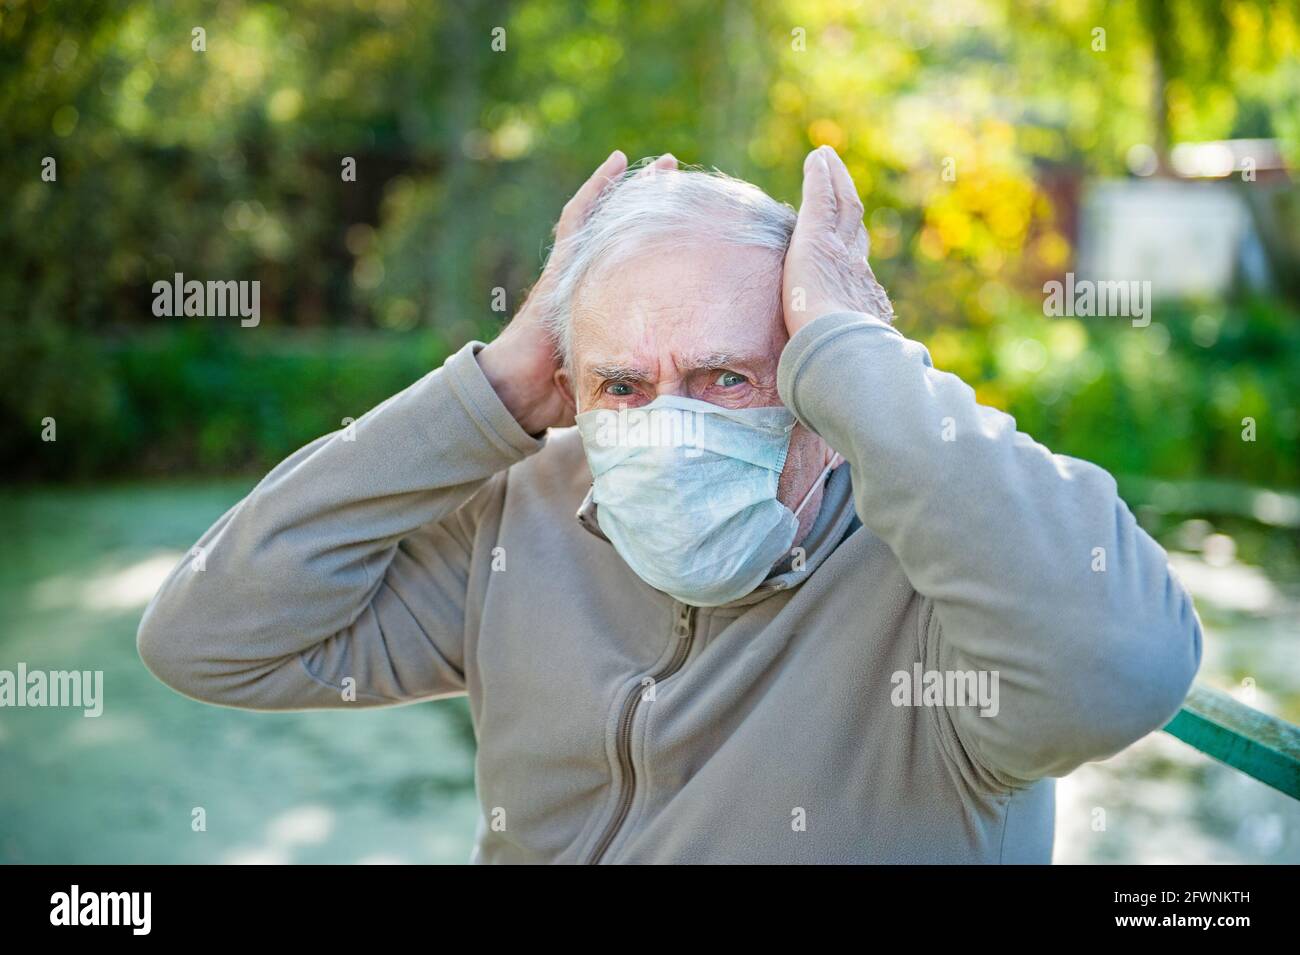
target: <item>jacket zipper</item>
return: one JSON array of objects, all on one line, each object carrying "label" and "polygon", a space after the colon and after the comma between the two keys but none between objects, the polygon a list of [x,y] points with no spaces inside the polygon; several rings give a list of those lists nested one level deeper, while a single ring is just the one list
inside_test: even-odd
[{"label": "jacket zipper", "polygon": [[[616,747],[617,757],[624,781],[623,789],[613,817],[602,835],[589,859],[587,864],[598,864],[625,821],[632,803],[635,790],[635,776],[631,755],[631,737],[634,718],[645,689],[643,680],[626,699],[620,717]],[[650,678],[655,687],[682,668],[693,644],[696,607],[679,603],[673,632],[679,643],[673,655],[661,671]]]}]

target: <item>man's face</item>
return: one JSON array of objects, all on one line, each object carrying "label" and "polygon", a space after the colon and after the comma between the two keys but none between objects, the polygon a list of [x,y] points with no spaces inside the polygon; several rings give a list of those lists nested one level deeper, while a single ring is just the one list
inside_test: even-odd
[{"label": "man's face", "polygon": [[[569,394],[577,412],[642,406],[665,394],[688,397],[735,409],[781,405],[776,383],[778,363],[787,339],[780,300],[782,255],[762,249],[703,243],[647,253],[598,273],[584,283],[573,305],[572,368],[559,373],[560,386]],[[797,424],[776,497],[792,509],[830,459],[830,450],[819,437]],[[801,524],[810,523],[820,503],[810,500]]]}]

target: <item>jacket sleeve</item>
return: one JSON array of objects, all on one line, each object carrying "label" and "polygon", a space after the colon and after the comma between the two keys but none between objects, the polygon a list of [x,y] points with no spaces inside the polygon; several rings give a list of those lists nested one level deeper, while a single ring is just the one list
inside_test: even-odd
[{"label": "jacket sleeve", "polygon": [[943,706],[939,725],[956,739],[975,773],[991,785],[1016,787],[1042,777],[1063,775],[1084,762],[1107,757],[1166,723],[1177,711],[1199,667],[1202,644],[1201,626],[1189,595],[1171,573],[1164,550],[1138,526],[1107,471],[1084,461],[1053,453],[1016,429],[1014,418],[977,403],[973,390],[954,375],[934,370],[926,348],[864,313],[832,313],[809,323],[790,340],[780,360],[778,386],[784,403],[850,463],[856,509],[864,525],[889,545],[916,591],[928,602],[921,655],[940,671],[996,671],[999,697],[995,715],[981,715],[979,706]]},{"label": "jacket sleeve", "polygon": [[477,525],[502,505],[504,469],[540,449],[546,439],[528,436],[498,398],[475,360],[482,342],[471,342],[432,372],[359,418],[352,427],[318,438],[283,461],[208,530],[153,597],[140,624],[136,643],[143,662],[158,679],[189,698],[258,711],[389,705],[463,693],[467,587]]}]

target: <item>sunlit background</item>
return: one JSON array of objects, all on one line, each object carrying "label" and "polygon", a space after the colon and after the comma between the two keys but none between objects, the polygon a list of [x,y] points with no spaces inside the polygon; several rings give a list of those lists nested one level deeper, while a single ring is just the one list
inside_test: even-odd
[{"label": "sunlit background", "polygon": [[[60,709],[0,709],[0,860],[10,862],[465,861],[474,835],[473,734],[463,699],[362,713],[256,714],[201,705],[174,694],[145,672],[133,645],[138,616],[157,585],[203,530],[280,458],[415,380],[467,340],[495,335],[494,288],[514,307],[536,276],[562,203],[614,147],[634,158],[664,153],[743,177],[796,206],[805,151],[827,142],[845,157],[866,205],[874,269],[894,300],[900,329],[1049,447],[1103,464],[1194,594],[1208,634],[1201,679],[1261,709],[1300,723],[1300,191],[1300,14],[1295,3],[1246,0],[799,2],[288,2],[48,3],[0,1],[0,454],[0,669],[103,669],[107,701],[99,719]],[[1294,801],[1157,733],[1110,761],[1085,767],[1059,784],[1057,862],[1300,861],[1300,811]],[[1066,275],[1148,279],[1157,298],[1150,322],[1045,316],[1043,283]],[[151,285],[180,271],[187,279],[260,281],[261,324],[242,329],[237,318],[156,318]],[[207,832],[191,832],[191,809],[206,808]]]}]

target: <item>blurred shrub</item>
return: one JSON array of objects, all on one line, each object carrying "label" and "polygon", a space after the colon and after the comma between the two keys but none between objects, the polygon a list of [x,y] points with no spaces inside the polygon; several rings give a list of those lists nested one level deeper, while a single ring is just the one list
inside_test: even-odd
[{"label": "blurred shrub", "polygon": [[[1049,321],[1019,298],[1071,267],[1079,183],[1124,173],[1130,148],[1230,137],[1275,138],[1294,166],[1300,151],[1298,4],[1266,0],[1033,3],[929,0],[908,5],[517,0],[509,5],[426,3],[242,3],[7,0],[0,15],[0,162],[8,192],[0,226],[0,454],[7,475],[32,478],[261,468],[418,377],[471,335],[503,289],[512,309],[537,272],[562,203],[614,146],[636,158],[665,152],[751,180],[781,200],[799,202],[805,151],[825,142],[844,156],[866,205],[874,268],[896,302],[901,327],[1044,442],[1127,473],[1234,477],[1272,485],[1295,484],[1295,317],[1269,305],[1172,309],[1148,329]],[[254,333],[157,319],[150,308],[152,283],[179,272],[188,278],[260,281],[263,324]],[[1291,192],[1266,237],[1272,249],[1287,247],[1296,200]],[[1240,419],[1255,416],[1259,440],[1242,442]],[[39,440],[45,417],[57,421],[58,442]],[[196,25],[207,31],[202,53],[191,42]]]},{"label": "blurred shrub", "polygon": [[[264,470],[299,446],[357,416],[439,365],[457,344],[428,329],[389,333],[343,330],[290,331],[259,327],[255,333],[213,325],[179,325],[122,338],[88,337],[59,324],[0,324],[0,438],[5,473],[31,478]],[[1258,301],[1236,306],[1188,304],[1156,310],[1149,327],[1133,328],[1125,319],[1045,319],[1031,302],[1012,296],[997,303],[1000,319],[989,325],[919,329],[905,321],[902,331],[926,343],[938,368],[956,373],[975,388],[980,401],[1013,413],[1020,428],[1055,451],[1089,459],[1118,474],[1171,478],[1227,478],[1273,487],[1300,487],[1300,421],[1295,393],[1300,377],[1300,317],[1272,302]],[[41,421],[56,418],[58,442],[41,442]],[[1243,418],[1255,419],[1255,441],[1242,440]],[[484,326],[476,334],[485,341],[495,333]]]},{"label": "blurred shrub", "polygon": [[[18,325],[0,322],[0,447],[5,475],[30,478],[78,478],[175,472],[221,473],[262,470],[318,435],[340,428],[343,417],[356,417],[442,363],[449,352],[448,342],[432,329],[391,334],[338,330],[286,332],[260,328],[256,334],[198,326],[178,326],[130,338],[86,337],[57,324]],[[42,421],[55,419],[57,441],[42,441]]]},{"label": "blurred shrub", "polygon": [[[929,345],[936,366],[960,375],[975,388],[980,400],[1015,415],[1019,428],[1057,452],[1092,460],[1116,474],[1180,479],[1221,478],[1275,487],[1300,485],[1300,409],[1295,386],[1300,379],[1300,316],[1272,301],[1254,301],[1235,306],[1191,303],[1156,308],[1149,327],[1134,327],[1125,319],[1045,319],[1033,304],[1014,299],[1004,317],[988,328],[942,327],[920,338]],[[1243,440],[1247,417],[1254,420],[1254,440]]]}]

